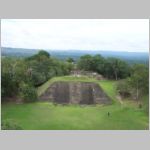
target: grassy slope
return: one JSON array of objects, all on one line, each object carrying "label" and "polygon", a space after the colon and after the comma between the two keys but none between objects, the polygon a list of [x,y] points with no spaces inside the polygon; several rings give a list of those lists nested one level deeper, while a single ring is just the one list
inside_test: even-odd
[{"label": "grassy slope", "polygon": [[[62,106],[60,105],[54,106],[53,104],[46,102],[41,102],[26,104],[6,104],[2,105],[2,120],[8,119],[13,120],[19,124],[23,129],[71,129],[89,129],[93,130],[100,129],[108,129],[112,130],[119,129],[148,129],[148,117],[144,111],[140,109],[135,105],[124,103],[127,105],[120,105],[116,99],[116,94],[115,81],[98,81],[84,77],[80,78],[70,77],[57,77],[50,80],[45,84],[38,88],[39,95],[47,88],[49,84],[55,81],[61,81],[59,80],[68,81],[79,81],[98,82],[107,94],[113,99],[114,103],[111,105],[103,106],[99,105],[95,106],[86,106],[84,107],[77,105]],[[110,117],[106,116],[109,111],[110,113]]]}]

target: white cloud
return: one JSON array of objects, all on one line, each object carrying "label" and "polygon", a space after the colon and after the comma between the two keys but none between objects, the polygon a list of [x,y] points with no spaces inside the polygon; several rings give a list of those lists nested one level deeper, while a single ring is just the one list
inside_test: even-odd
[{"label": "white cloud", "polygon": [[3,19],[1,26],[1,40],[2,46],[13,47],[27,48],[58,49],[66,49],[103,50],[114,50],[118,51],[122,50],[127,51],[149,51],[149,19],[15,19],[17,20],[9,19]]}]

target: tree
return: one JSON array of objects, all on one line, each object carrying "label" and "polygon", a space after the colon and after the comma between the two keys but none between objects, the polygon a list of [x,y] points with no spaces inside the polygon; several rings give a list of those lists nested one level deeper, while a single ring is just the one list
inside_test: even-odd
[{"label": "tree", "polygon": [[120,95],[125,98],[125,97],[129,97],[131,94],[131,89],[128,83],[128,80],[126,79],[122,80],[120,80],[117,84],[117,89]]},{"label": "tree", "polygon": [[31,82],[35,85],[33,86],[38,86],[42,84],[51,78],[55,76],[65,75],[69,74],[73,66],[74,65],[68,62],[62,61],[61,61],[55,58],[49,57],[46,54],[45,56],[45,52],[42,51],[35,55],[31,57],[26,59],[26,62],[28,66],[28,73],[30,81]]},{"label": "tree", "polygon": [[90,56],[92,55],[83,55],[85,56],[81,56],[77,64],[77,66],[80,70],[81,69],[88,71],[93,71],[103,75],[104,76],[108,78],[114,79],[119,80],[117,79],[122,79],[128,77],[130,74],[130,68],[128,64],[124,61],[117,58],[108,58],[106,59],[100,55]]},{"label": "tree", "polygon": [[77,64],[78,68],[81,69],[88,71],[91,71],[92,70],[93,60],[92,56],[90,55],[83,55],[85,56],[81,56]]},{"label": "tree", "polygon": [[47,51],[41,50],[38,52],[39,57],[40,56],[46,56],[48,59],[50,56],[50,55]]},{"label": "tree", "polygon": [[50,58],[50,54],[46,51],[42,50],[41,49],[38,53],[30,57],[26,58],[27,62],[29,60],[33,60],[42,61],[46,58]]},{"label": "tree", "polygon": [[6,97],[16,95],[18,93],[18,89],[20,81],[24,81],[26,78],[26,73],[25,75],[26,69],[26,65],[22,59],[11,58],[7,58],[7,57],[2,59],[2,67],[1,71],[2,81],[1,79],[2,83],[2,97]]},{"label": "tree", "polygon": [[[49,53],[45,51],[39,51],[39,53],[30,57],[26,58],[8,58],[6,57],[2,58],[2,62],[1,77],[2,77],[1,82],[2,87],[1,89],[1,93],[2,97],[7,97],[20,96],[26,101],[31,101],[35,99],[36,99],[36,94],[35,87],[40,85],[42,84],[51,78],[55,76],[68,75],[72,69],[73,65],[73,64],[68,62],[59,60],[55,58],[50,57]],[[7,99],[3,98],[2,101]]]},{"label": "tree", "polygon": [[101,74],[104,74],[104,67],[105,61],[104,57],[103,57],[100,55],[95,55],[94,57],[93,55],[92,69],[92,70]]},{"label": "tree", "polygon": [[148,93],[149,85],[149,76],[148,67],[143,64],[135,64],[132,68],[131,76],[129,80],[129,83],[131,87],[135,89],[136,93],[136,98],[138,101],[140,94],[144,93]]},{"label": "tree", "polygon": [[31,81],[36,86],[40,85],[45,82],[49,79],[51,78],[51,76],[50,71],[52,67],[52,61],[50,57],[50,54],[47,52],[42,50],[37,54],[32,56],[26,59],[26,63],[28,64],[28,71]]},{"label": "tree", "polygon": [[116,58],[110,57],[112,58],[108,58],[106,63],[105,64],[105,69],[106,67],[105,73],[106,73],[108,77],[113,78],[115,78],[115,80],[118,80],[118,78],[127,78],[125,77],[129,76],[130,69],[128,64],[124,61],[117,58]]},{"label": "tree", "polygon": [[37,97],[36,89],[30,84],[29,84],[22,82],[21,81],[20,88],[20,97],[22,98],[24,102],[33,102],[37,101],[38,98]]},{"label": "tree", "polygon": [[66,61],[70,63],[74,63],[75,61],[73,58],[69,57],[69,59],[68,57]]}]

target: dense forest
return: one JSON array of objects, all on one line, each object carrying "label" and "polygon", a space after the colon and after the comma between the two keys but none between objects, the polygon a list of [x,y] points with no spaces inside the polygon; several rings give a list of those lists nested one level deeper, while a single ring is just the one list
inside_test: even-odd
[{"label": "dense forest", "polygon": [[148,93],[148,65],[140,64],[129,65],[126,61],[116,58],[111,57],[105,58],[100,55],[93,55],[95,56],[87,55],[81,56],[77,62],[72,58],[68,58],[65,60],[60,60],[51,56],[47,51],[41,50],[36,54],[26,58],[4,57],[2,59],[2,69],[1,73],[2,79],[2,101],[7,100],[6,97],[14,97],[22,99],[26,102],[35,101],[38,99],[36,91],[36,88],[47,81],[53,77],[58,76],[70,75],[71,70],[75,69],[89,71],[96,72],[102,75],[107,79],[114,80],[119,80],[117,88],[121,96],[131,96],[135,99],[139,99],[142,94]]},{"label": "dense forest", "polygon": [[18,96],[22,98],[26,101],[35,101],[37,98],[36,92],[35,88],[45,82],[49,79],[55,76],[68,75],[72,67],[71,63],[59,61],[58,59],[52,58],[50,56],[46,51],[40,51],[39,53],[30,57],[26,58],[16,58],[8,57],[2,58],[2,97],[12,97],[17,95]]}]

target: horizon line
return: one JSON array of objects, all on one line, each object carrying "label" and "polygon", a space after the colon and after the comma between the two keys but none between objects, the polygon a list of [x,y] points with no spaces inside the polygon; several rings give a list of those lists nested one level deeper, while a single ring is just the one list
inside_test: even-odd
[{"label": "horizon line", "polygon": [[63,51],[67,51],[71,50],[78,51],[92,51],[90,52],[94,51],[98,51],[109,52],[126,52],[133,53],[131,52],[142,53],[149,53],[149,49],[148,51],[135,51],[121,50],[113,50],[115,49],[110,50],[106,49],[108,50],[100,49],[95,50],[89,49],[55,49],[47,48],[49,49],[45,48],[47,49],[41,48],[30,48],[16,47],[2,46],[0,47],[3,48],[12,48],[16,49],[14,48],[19,49],[25,49],[38,51],[39,50],[46,50],[51,51],[49,50]]}]

